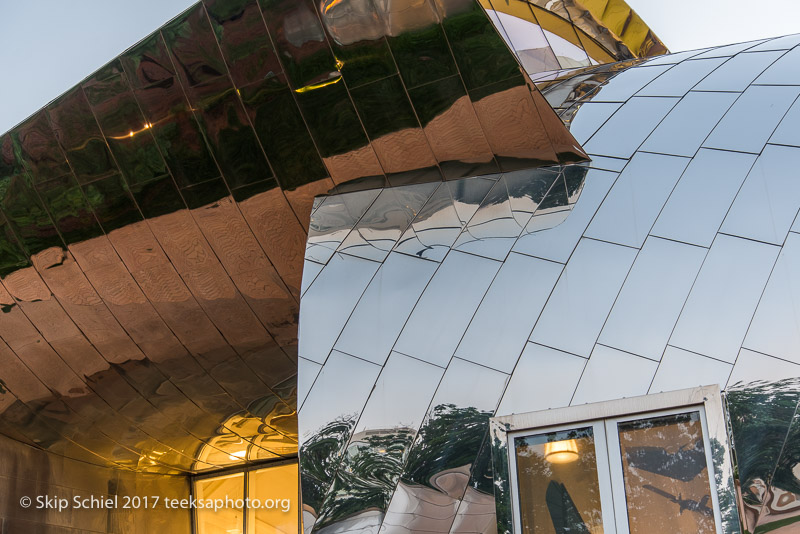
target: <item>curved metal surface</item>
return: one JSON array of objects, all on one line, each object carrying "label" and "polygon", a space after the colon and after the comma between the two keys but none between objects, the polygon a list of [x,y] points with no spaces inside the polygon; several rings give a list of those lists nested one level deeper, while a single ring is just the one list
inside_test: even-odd
[{"label": "curved metal surface", "polygon": [[[591,163],[558,169],[565,184],[549,203],[549,193],[530,214],[538,183],[552,170],[540,169],[524,177],[529,196],[514,194],[513,173],[442,183],[438,189],[329,196],[317,204],[308,241],[300,320],[300,462],[306,532],[493,532],[511,527],[497,524],[495,509],[507,506],[503,488],[492,484],[491,447],[467,431],[430,434],[430,425],[464,408],[464,417],[446,428],[475,428],[496,400],[498,416],[716,384],[728,389],[735,449],[743,485],[743,518],[748,529],[796,529],[795,420],[797,380],[775,386],[754,384],[800,376],[797,273],[800,238],[797,216],[800,206],[795,169],[800,153],[800,81],[790,74],[797,65],[796,39],[778,39],[576,71],[575,78],[555,81],[543,91],[591,156]],[[463,368],[459,403],[440,402],[451,389],[447,378]],[[769,417],[766,447],[756,444],[759,413]],[[490,403],[482,400],[504,376],[507,384]],[[358,370],[348,381],[344,369]],[[422,460],[415,451],[430,451]]]},{"label": "curved metal surface", "polygon": [[632,59],[658,56],[669,53],[666,46],[658,39],[640,17],[622,0],[480,0],[482,5],[510,48],[516,55],[528,74],[538,84],[571,75],[575,69]]},{"label": "curved metal surface", "polygon": [[[315,196],[335,188],[357,190],[390,184],[433,191],[431,182],[585,159],[584,154],[522,71],[478,4],[472,1],[422,2],[251,0],[204,0],[183,13],[0,139],[0,425],[4,434],[56,454],[122,468],[163,473],[191,473],[245,462],[297,455],[297,319],[304,243]],[[343,247],[381,250],[384,236],[366,237],[374,248],[349,240]],[[407,202],[399,186],[386,205]]]}]

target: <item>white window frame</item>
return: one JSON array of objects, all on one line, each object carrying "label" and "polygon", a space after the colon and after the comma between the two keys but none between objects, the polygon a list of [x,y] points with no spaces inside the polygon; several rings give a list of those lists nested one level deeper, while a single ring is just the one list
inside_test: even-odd
[{"label": "white window frame", "polygon": [[[514,533],[521,533],[521,517],[514,440],[519,437],[532,436],[573,429],[592,427],[594,435],[604,532],[608,534],[629,534],[627,503],[619,444],[618,423],[661,416],[699,411],[715,523],[717,534],[740,532],[739,513],[734,507],[733,513],[723,514],[720,508],[720,492],[733,493],[733,469],[721,396],[718,385],[685,390],[530,413],[496,417],[491,420],[492,435],[505,444],[499,458],[507,460],[508,481],[496,480],[496,484],[508,484]],[[714,461],[712,440],[724,448],[723,458]],[[717,477],[722,481],[722,487],[717,487]],[[728,524],[723,523],[723,517],[728,517]]]}]

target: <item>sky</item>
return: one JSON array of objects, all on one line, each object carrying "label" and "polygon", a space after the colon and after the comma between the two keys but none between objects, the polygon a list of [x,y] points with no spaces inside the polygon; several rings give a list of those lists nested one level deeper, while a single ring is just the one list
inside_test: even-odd
[{"label": "sky", "polygon": [[791,34],[800,33],[800,0],[626,0],[672,52],[676,52]]},{"label": "sky", "polygon": [[6,132],[86,77],[196,2],[189,0],[0,0],[0,133]]},{"label": "sky", "polygon": [[[194,0],[2,0],[0,26],[0,132],[7,131],[128,48],[194,3]],[[673,52],[733,43],[800,32],[800,0],[627,0]]]}]

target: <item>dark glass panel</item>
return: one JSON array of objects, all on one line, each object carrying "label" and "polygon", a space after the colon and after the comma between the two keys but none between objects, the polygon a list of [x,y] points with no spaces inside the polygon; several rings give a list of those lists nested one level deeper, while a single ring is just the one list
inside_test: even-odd
[{"label": "dark glass panel", "polygon": [[57,139],[64,150],[67,158],[79,182],[83,184],[105,177],[118,171],[112,158],[105,141],[98,127],[82,88],[78,87],[72,90],[48,106],[47,110]]},{"label": "dark glass panel", "polygon": [[415,116],[399,76],[393,76],[350,91],[368,135],[373,140],[381,136],[402,130],[406,128],[419,128],[419,124]]},{"label": "dark glass panel", "polygon": [[228,77],[224,76],[191,88],[189,92],[189,98],[194,108],[199,110],[198,117],[205,129],[207,138],[225,179],[231,188],[262,180],[272,176],[272,173],[240,100]]},{"label": "dark glass panel", "polygon": [[118,165],[130,184],[148,181],[167,172],[165,163],[151,134],[151,125],[143,116],[124,74],[116,74],[103,80],[96,76],[84,84],[84,91]]},{"label": "dark glass panel", "polygon": [[365,146],[368,142],[346,90],[339,77],[336,83],[297,94],[298,102],[323,158],[347,152]]},{"label": "dark glass panel", "polygon": [[211,204],[229,195],[229,191],[225,183],[220,177],[188,188],[182,189],[181,192],[189,208],[194,209]]},{"label": "dark glass panel", "polygon": [[84,191],[87,199],[103,229],[108,233],[113,230],[141,220],[142,216],[135,204],[127,186],[119,173],[109,177],[84,186]]},{"label": "dark glass panel", "polygon": [[387,43],[384,38],[385,27],[371,0],[358,0],[347,2],[335,0],[323,0],[320,6],[320,13],[323,24],[328,33],[333,52],[342,73],[350,88],[355,87],[398,72]]},{"label": "dark glass panel", "polygon": [[305,0],[259,0],[263,15],[283,64],[284,69],[292,86],[296,89],[313,86],[330,80],[339,75],[337,64],[324,35],[319,19],[312,2]]},{"label": "dark glass panel", "polygon": [[193,6],[162,28],[161,32],[174,60],[175,67],[187,86],[194,86],[227,73],[226,67],[203,5],[199,3]]},{"label": "dark glass panel", "polygon": [[19,155],[32,176],[35,184],[69,173],[70,169],[59,146],[46,115],[45,111],[39,111],[36,115],[14,130],[13,134],[19,146]]},{"label": "dark glass panel", "polygon": [[9,274],[21,268],[29,266],[29,262],[27,257],[22,250],[17,239],[14,235],[5,218],[0,213],[0,277],[4,277]]},{"label": "dark glass panel", "polygon": [[471,10],[444,18],[443,25],[456,60],[467,88],[472,89],[509,78],[520,72],[519,65],[481,7],[475,1]]},{"label": "dark glass panel", "polygon": [[241,96],[259,139],[278,179],[284,189],[292,189],[327,176],[327,172],[310,136],[291,91],[282,76],[262,81],[248,86],[241,89]]},{"label": "dark glass panel", "polygon": [[165,175],[149,181],[131,186],[132,193],[143,214],[146,218],[155,217],[175,212],[186,207],[170,175]]},{"label": "dark glass panel", "polygon": [[87,204],[82,191],[73,176],[68,174],[36,186],[40,196],[47,207],[56,226],[67,244],[80,242],[103,234],[103,232]]},{"label": "dark glass panel", "polygon": [[24,174],[0,180],[0,201],[7,221],[28,253],[32,255],[51,247],[63,247],[64,245],[54,225],[30,181],[29,177]]},{"label": "dark glass panel", "polygon": [[269,38],[263,18],[256,0],[203,0],[223,54],[234,82],[239,87],[262,79],[270,75],[279,73],[281,69],[279,62]]},{"label": "dark glass panel", "polygon": [[[387,38],[400,72],[407,87],[413,87],[455,74],[458,72],[443,30],[429,5],[426,1],[421,8],[430,11],[429,16],[420,19],[427,19],[424,25],[418,23],[407,28],[394,28]],[[387,21],[392,13],[381,13]],[[408,2],[399,2],[403,4]]]}]

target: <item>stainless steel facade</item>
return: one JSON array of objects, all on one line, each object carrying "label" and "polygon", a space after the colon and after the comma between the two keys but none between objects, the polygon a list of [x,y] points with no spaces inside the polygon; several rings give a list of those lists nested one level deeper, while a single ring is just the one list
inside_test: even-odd
[{"label": "stainless steel facade", "polygon": [[[434,187],[443,181],[586,160],[586,156],[518,64],[478,3],[471,0],[428,2],[206,0],[186,11],[0,138],[0,433],[19,443],[21,458],[53,458],[54,463],[78,461],[122,471],[95,470],[96,485],[141,473],[181,477],[222,468],[297,457],[297,324],[304,248],[314,196],[332,191],[357,191],[379,187]],[[21,493],[26,477],[43,480],[43,489],[72,483],[29,468],[2,480],[9,495]],[[64,519],[31,512],[24,516],[29,528],[51,532],[65,527]],[[19,531],[16,501],[0,509],[3,532]],[[76,529],[116,532],[115,522],[92,518],[72,522]]]},{"label": "stainless steel facade", "polygon": [[[312,213],[301,302],[299,352],[300,459],[305,532],[496,532],[497,476],[493,477],[486,425],[491,417],[715,384],[725,389],[739,474],[739,502],[746,531],[794,532],[800,512],[800,460],[795,449],[800,365],[796,248],[800,245],[797,161],[800,157],[798,36],[574,71],[542,90],[593,160],[589,164],[531,171],[514,187],[515,173],[445,183],[430,189],[373,191],[322,197]],[[547,196],[536,195],[534,183],[558,175]]]},{"label": "stainless steel facade", "polygon": [[[189,532],[192,514],[100,512],[67,516],[17,508],[20,494],[189,495],[189,475],[299,456],[305,532],[496,532],[503,502],[488,432],[489,417],[713,384],[725,388],[739,474],[738,503],[747,530],[791,532],[800,516],[800,454],[797,450],[800,353],[797,286],[800,192],[794,169],[800,147],[797,36],[645,59],[666,50],[623,1],[518,2],[504,11],[497,1],[203,0],[0,138],[0,436],[1,532]],[[523,7],[547,41],[547,50],[522,46],[498,13]]]},{"label": "stainless steel facade", "polygon": [[480,6],[471,0],[436,3],[327,2],[320,6],[304,1],[208,0],[194,6],[0,138],[0,301],[4,312],[0,320],[0,417],[4,434],[59,455],[119,468],[184,475],[245,462],[296,456],[296,329],[304,243],[314,196],[339,187],[349,190],[422,183],[586,159],[584,154],[539,93],[527,80]]}]

